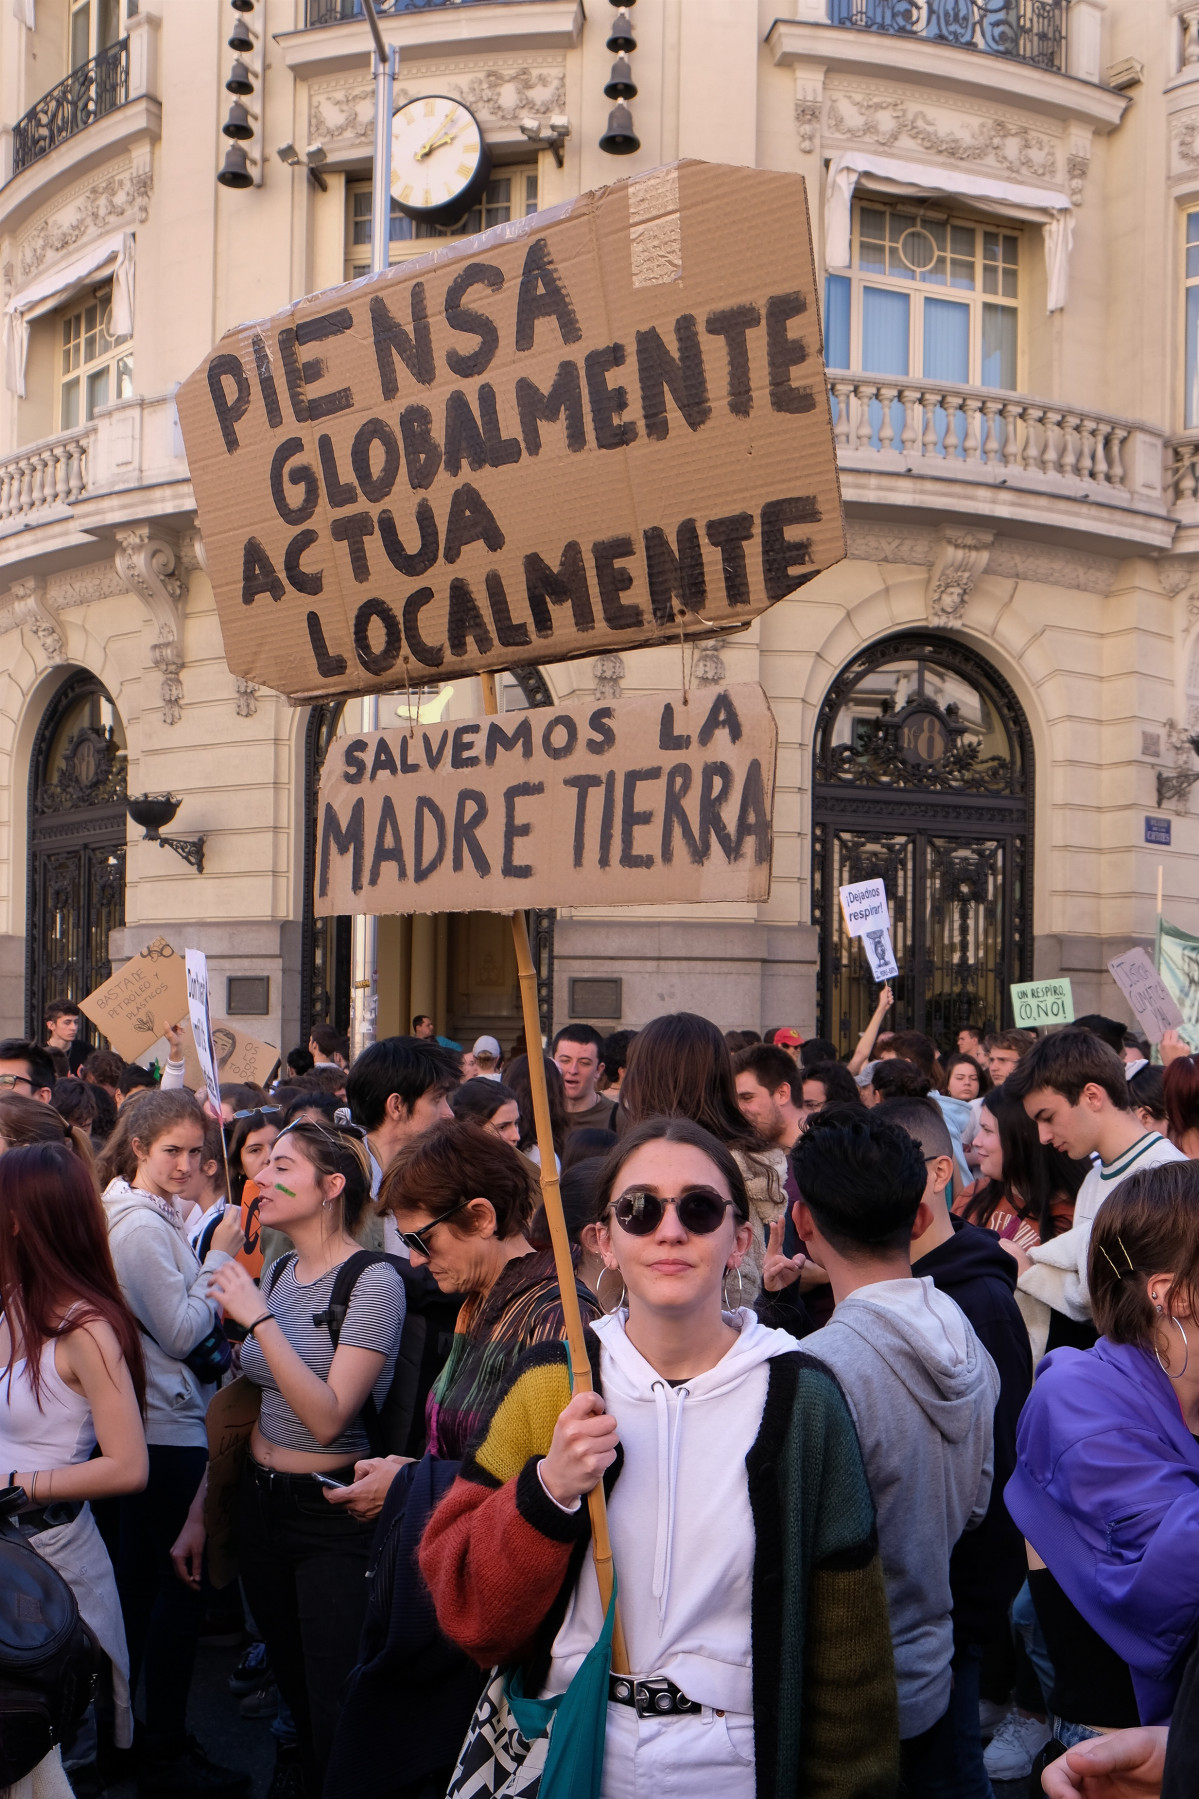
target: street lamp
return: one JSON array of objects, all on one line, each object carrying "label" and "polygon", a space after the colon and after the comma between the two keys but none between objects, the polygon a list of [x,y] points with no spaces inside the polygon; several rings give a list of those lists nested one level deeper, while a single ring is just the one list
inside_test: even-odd
[{"label": "street lamp", "polygon": [[181,804],[180,797],[169,794],[145,794],[138,796],[128,796],[126,800],[127,810],[134,823],[143,827],[143,841],[154,842],[173,850],[200,874],[204,873],[204,835],[188,838],[163,836],[162,828],[172,822]]},{"label": "street lamp", "polygon": [[[1180,770],[1169,773],[1159,770],[1157,774],[1157,803],[1159,810],[1168,803],[1181,802],[1184,809],[1192,787],[1199,781],[1199,768],[1192,771]],[[1188,744],[1194,756],[1199,757],[1199,732],[1181,738]]]}]

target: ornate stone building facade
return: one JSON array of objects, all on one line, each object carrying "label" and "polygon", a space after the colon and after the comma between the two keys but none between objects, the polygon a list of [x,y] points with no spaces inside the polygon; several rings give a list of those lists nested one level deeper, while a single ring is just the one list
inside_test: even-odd
[{"label": "ornate stone building facade", "polygon": [[[1189,783],[1199,711],[1199,8],[1180,0],[913,0],[638,0],[634,155],[606,156],[609,9],[568,0],[387,0],[382,30],[401,50],[395,102],[446,92],[471,106],[492,151],[491,183],[464,229],[479,229],[680,155],[803,172],[824,288],[826,354],[850,556],[738,636],[703,645],[524,671],[506,686],[510,705],[746,678],[763,682],[781,725],[774,881],[768,904],[637,915],[586,910],[539,921],[548,1010],[613,1027],[688,1005],[733,1026],[790,1021],[849,1042],[874,992],[837,922],[837,883],[885,872],[894,902],[901,1020],[938,1031],[1002,1016],[1009,981],[1064,972],[1083,1007],[1118,1008],[1105,961],[1153,932],[1159,864],[1169,916],[1199,930]],[[342,715],[293,707],[225,667],[172,394],[226,327],[363,272],[370,262],[371,40],[357,0],[95,0],[22,0],[0,17],[0,273],[5,320],[0,419],[0,1029],[33,1026],[44,999],[82,991],[155,934],[207,948],[218,981],[259,975],[248,1030],[286,1047],[311,1017],[347,1015],[349,925],[310,917],[312,784]],[[380,931],[380,1029],[426,1009],[455,1034],[515,1028],[513,973],[502,920],[471,916],[386,921]],[[202,872],[124,819],[125,795],[177,795],[174,835],[204,839]],[[219,186],[234,57],[245,61],[248,187]],[[445,718],[479,709],[470,682],[393,703]],[[420,251],[428,230],[394,214],[392,260]]]}]

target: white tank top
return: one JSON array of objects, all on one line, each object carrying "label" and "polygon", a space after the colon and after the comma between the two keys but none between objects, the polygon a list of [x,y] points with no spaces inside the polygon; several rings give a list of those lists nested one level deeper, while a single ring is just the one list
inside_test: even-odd
[{"label": "white tank top", "polygon": [[6,1482],[9,1470],[28,1471],[59,1468],[87,1461],[98,1442],[87,1397],[74,1393],[58,1373],[55,1364],[56,1339],[50,1339],[43,1347],[40,1366],[40,1408],[31,1382],[25,1357],[14,1361],[11,1370],[0,1368],[0,1484]]}]

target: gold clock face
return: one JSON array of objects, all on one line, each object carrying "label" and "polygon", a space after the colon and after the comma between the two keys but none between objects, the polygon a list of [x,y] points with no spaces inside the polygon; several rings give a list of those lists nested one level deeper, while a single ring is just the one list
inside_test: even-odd
[{"label": "gold clock face", "polygon": [[476,196],[481,179],[485,181],[489,160],[478,121],[464,103],[443,95],[413,98],[393,114],[391,192],[404,213],[414,217],[445,214],[457,207],[463,212]]}]

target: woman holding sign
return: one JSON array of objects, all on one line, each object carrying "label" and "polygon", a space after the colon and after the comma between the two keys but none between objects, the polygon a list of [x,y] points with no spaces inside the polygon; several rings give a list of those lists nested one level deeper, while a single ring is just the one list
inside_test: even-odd
[{"label": "woman holding sign", "polygon": [[[631,1674],[609,1676],[602,1796],[614,1799],[660,1790],[706,1799],[745,1799],[776,1790],[882,1797],[895,1791],[898,1723],[888,1619],[871,1499],[853,1426],[836,1382],[797,1351],[794,1339],[723,1298],[752,1240],[749,1201],[737,1160],[710,1132],[678,1117],[633,1127],[604,1164],[597,1187],[598,1238],[611,1281],[624,1289],[620,1307],[588,1328],[596,1390],[572,1397],[564,1345],[548,1342],[526,1353],[423,1538],[419,1559],[443,1630],[483,1666],[520,1667],[525,1694],[563,1694],[600,1635],[603,1620],[583,1498],[608,1471],[610,1528]],[[484,1752],[488,1718],[479,1709],[450,1794],[488,1790],[469,1779]]]}]

